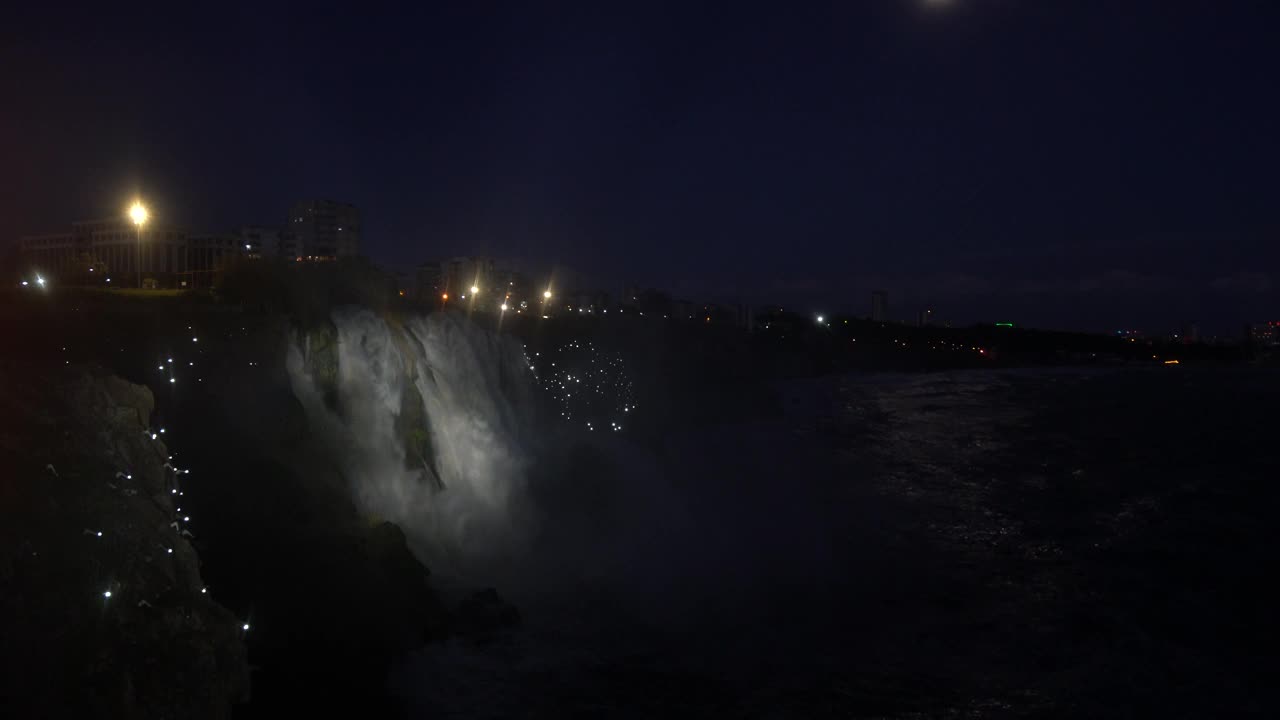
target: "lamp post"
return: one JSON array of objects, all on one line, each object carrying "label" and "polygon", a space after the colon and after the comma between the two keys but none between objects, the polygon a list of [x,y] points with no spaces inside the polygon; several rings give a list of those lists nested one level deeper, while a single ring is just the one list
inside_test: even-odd
[{"label": "lamp post", "polygon": [[148,218],[148,211],[140,201],[135,201],[129,210],[129,215],[131,219],[137,227],[137,263],[138,285],[140,290],[142,287],[142,279],[141,275],[142,257],[141,252],[142,228]]}]

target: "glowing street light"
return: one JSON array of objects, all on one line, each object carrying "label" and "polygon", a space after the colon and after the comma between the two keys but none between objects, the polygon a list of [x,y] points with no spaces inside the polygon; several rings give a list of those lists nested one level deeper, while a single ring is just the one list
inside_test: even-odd
[{"label": "glowing street light", "polygon": [[552,293],[549,289],[545,291],[544,291],[543,295],[544,299],[548,299],[548,300],[552,297]]},{"label": "glowing street light", "polygon": [[472,287],[471,285],[470,291],[473,295],[478,294],[480,290],[477,286],[473,285]]},{"label": "glowing street light", "polygon": [[138,286],[141,290],[142,284],[141,272],[142,258],[141,252],[142,232],[143,226],[147,221],[149,217],[148,209],[139,201],[135,201],[129,209],[128,213],[130,218],[137,228],[137,236]]}]

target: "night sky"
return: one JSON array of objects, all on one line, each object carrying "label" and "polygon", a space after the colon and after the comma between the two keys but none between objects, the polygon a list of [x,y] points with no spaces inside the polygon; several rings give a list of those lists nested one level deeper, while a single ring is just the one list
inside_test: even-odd
[{"label": "night sky", "polygon": [[6,179],[0,199],[0,238],[62,230],[70,221],[117,212],[139,190],[163,217],[196,230],[228,230],[242,223],[280,223],[295,198],[325,197],[352,202],[364,210],[367,254],[390,266],[476,252],[569,266],[609,290],[631,280],[695,299],[775,300],[801,310],[869,310],[869,290],[885,287],[900,319],[927,302],[949,320],[1007,319],[1040,326],[1161,331],[1194,321],[1209,331],[1238,334],[1241,323],[1280,316],[1280,79],[1280,3],[1245,1],[870,0],[826,3],[480,3],[383,9],[367,4],[298,11],[226,3],[108,4],[78,13],[57,2],[8,11],[0,40],[0,149]]}]

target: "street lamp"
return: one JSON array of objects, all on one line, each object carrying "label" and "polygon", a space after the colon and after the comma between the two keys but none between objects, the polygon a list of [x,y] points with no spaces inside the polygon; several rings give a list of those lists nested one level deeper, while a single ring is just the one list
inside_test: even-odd
[{"label": "street lamp", "polygon": [[473,295],[478,294],[480,290],[479,290],[478,286],[473,285],[470,289],[470,290]]},{"label": "street lamp", "polygon": [[553,296],[551,292],[548,288],[548,290],[544,291],[543,295],[544,299],[549,299]]},{"label": "street lamp", "polygon": [[137,260],[138,286],[140,290],[142,286],[141,270],[142,262],[141,250],[142,228],[148,219],[149,214],[145,206],[139,201],[135,201],[129,210],[129,216],[137,228]]}]

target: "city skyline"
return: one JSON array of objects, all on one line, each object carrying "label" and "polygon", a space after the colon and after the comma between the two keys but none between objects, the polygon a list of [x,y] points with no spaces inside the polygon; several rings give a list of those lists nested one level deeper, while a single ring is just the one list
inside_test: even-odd
[{"label": "city skyline", "polygon": [[[1174,327],[1191,321],[1223,333],[1273,315],[1277,302],[1277,225],[1270,207],[1280,146],[1270,129],[1280,117],[1264,78],[1280,58],[1266,31],[1280,16],[1272,5],[1175,2],[1093,6],[907,0],[785,10],[768,4],[636,8],[624,17],[583,9],[556,15],[517,6],[495,14],[469,8],[417,9],[398,15],[316,12],[301,20],[283,11],[232,6],[215,18],[184,7],[157,14],[127,8],[92,25],[62,26],[43,8],[20,9],[6,36],[0,85],[12,101],[0,143],[18,182],[0,207],[0,237],[11,239],[114,210],[141,193],[162,217],[181,215],[192,228],[269,224],[296,197],[336,197],[363,209],[367,255],[390,266],[469,254],[540,259],[574,267],[613,286],[639,281],[683,295],[827,308],[862,308],[871,290],[886,289],[907,318],[927,304],[959,320],[1015,316],[1026,324],[1065,328]],[[316,53],[336,44],[349,52]]]}]

